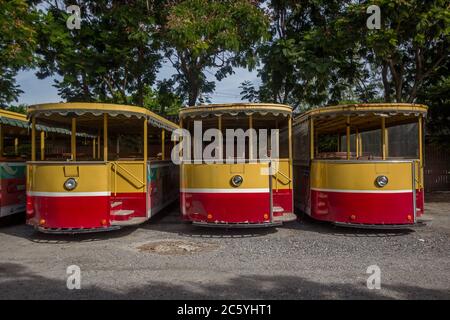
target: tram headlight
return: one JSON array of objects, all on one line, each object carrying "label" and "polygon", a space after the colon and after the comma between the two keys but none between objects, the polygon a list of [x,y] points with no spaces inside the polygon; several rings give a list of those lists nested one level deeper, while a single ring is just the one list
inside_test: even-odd
[{"label": "tram headlight", "polygon": [[69,191],[73,190],[77,187],[77,183],[75,179],[74,178],[70,178],[66,180],[64,184],[64,188]]},{"label": "tram headlight", "polygon": [[242,176],[238,175],[236,175],[231,178],[231,183],[234,187],[238,187],[242,184],[243,180]]},{"label": "tram headlight", "polygon": [[387,185],[388,183],[388,178],[386,176],[382,175],[376,178],[376,183],[379,187],[383,187]]}]

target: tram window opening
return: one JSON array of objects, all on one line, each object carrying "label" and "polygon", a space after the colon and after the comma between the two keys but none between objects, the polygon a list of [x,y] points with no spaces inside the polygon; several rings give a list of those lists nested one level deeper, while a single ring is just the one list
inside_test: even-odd
[{"label": "tram window opening", "polygon": [[143,119],[129,118],[124,116],[108,117],[108,160],[116,161],[119,160],[143,160],[144,156],[144,139],[143,135],[144,131],[143,126]]},{"label": "tram window opening", "polygon": [[[320,134],[316,135],[317,141],[315,141],[316,148],[316,152],[315,157],[321,159],[330,159],[330,158],[334,159],[339,158],[338,141],[339,136],[334,134]],[[309,151],[304,151],[307,152]]]},{"label": "tram window opening", "polygon": [[98,116],[92,117],[94,116],[88,115],[89,114],[76,117],[76,161],[100,161],[104,158],[98,156],[98,136],[101,131],[103,127],[103,121],[102,117]]},{"label": "tram window opening", "polygon": [[419,141],[418,126],[417,122],[414,123],[404,124],[393,126],[387,128],[388,144],[388,158],[393,159],[419,159]]},{"label": "tram window opening", "polygon": [[[148,127],[147,144],[147,155],[149,160],[162,160],[163,153],[162,146],[163,148],[162,141],[162,129],[158,127],[150,126]],[[170,139],[171,132],[167,131],[165,132],[164,155],[164,160],[170,159],[171,146],[173,146],[173,142]]]},{"label": "tram window opening", "polygon": [[366,131],[360,133],[361,138],[361,142],[360,159],[370,160],[373,159],[382,159],[382,149],[381,128],[376,130]]},{"label": "tram window opening", "polygon": [[293,152],[294,150],[294,159],[301,161],[310,161],[310,133],[309,122],[305,121],[293,127],[293,136],[295,137],[293,141],[294,145]]},{"label": "tram window opening", "polygon": [[[271,139],[271,129],[279,129],[278,159],[289,159],[289,142],[288,118],[284,116],[272,117],[265,115],[253,114],[250,122],[250,115],[240,114],[233,116],[223,114],[220,118],[216,116],[194,119],[188,118],[183,120],[183,127],[190,132],[192,138],[191,149],[191,156],[194,157],[194,137],[195,121],[201,122],[202,130],[201,134],[202,142],[201,148],[202,154],[206,147],[215,142],[214,137],[209,141],[203,141],[204,134],[209,129],[219,129],[219,121],[221,126],[222,140],[222,160],[237,160],[241,161],[260,160],[259,147],[265,144],[267,151],[267,157],[272,152]],[[234,134],[239,129],[243,130],[245,137],[245,146],[238,146],[238,140],[236,136],[227,137],[227,129],[234,130]],[[251,149],[250,145],[251,140],[249,134],[250,124],[256,133],[256,138]],[[262,142],[260,132],[263,129],[267,130],[267,141]],[[214,159],[218,159],[215,153],[221,151],[217,149],[212,151],[210,156]],[[227,145],[230,147],[227,153]]]},{"label": "tram window opening", "polygon": [[31,150],[31,142],[28,133],[27,129],[23,128],[2,125],[3,137],[3,148],[1,158],[10,161],[22,161],[26,159],[30,156]]}]

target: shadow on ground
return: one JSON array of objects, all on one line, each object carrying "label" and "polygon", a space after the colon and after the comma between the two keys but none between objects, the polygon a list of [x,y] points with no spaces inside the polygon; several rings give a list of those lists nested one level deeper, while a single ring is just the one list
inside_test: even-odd
[{"label": "shadow on ground", "polygon": [[336,226],[329,222],[319,221],[315,220],[304,214],[300,214],[298,220],[288,223],[284,223],[282,228],[297,230],[300,232],[309,232],[336,236],[351,237],[390,237],[403,236],[415,232],[414,229],[409,228],[392,230],[374,229],[340,227]]},{"label": "shadow on ground", "polygon": [[0,263],[0,299],[137,299],[277,299],[366,299],[390,299],[395,296],[404,299],[450,299],[450,294],[448,290],[430,289],[406,285],[392,285],[382,284],[382,290],[368,290],[363,282],[361,285],[353,284],[319,283],[295,276],[264,276],[256,275],[233,277],[224,284],[209,284],[190,282],[174,281],[170,283],[159,281],[151,281],[133,288],[125,288],[120,292],[114,292],[102,289],[96,286],[83,287],[83,282],[81,290],[67,290],[65,279],[58,280],[52,279],[34,274],[23,265],[11,263]]}]

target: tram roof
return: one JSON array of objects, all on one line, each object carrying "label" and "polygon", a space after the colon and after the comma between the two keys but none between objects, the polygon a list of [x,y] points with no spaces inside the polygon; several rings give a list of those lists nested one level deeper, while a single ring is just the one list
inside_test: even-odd
[{"label": "tram roof", "polygon": [[377,119],[381,117],[385,117],[387,126],[411,122],[411,119],[420,115],[426,116],[428,108],[427,106],[419,104],[395,103],[372,103],[370,104],[350,104],[315,108],[307,111],[297,116],[294,120],[294,126],[310,119],[315,118],[315,128],[321,128],[320,132],[339,132],[342,128],[346,126],[346,120],[344,116],[348,116],[352,117],[351,125],[367,130],[376,128],[378,125]]},{"label": "tram roof", "polygon": [[106,113],[114,117],[119,115],[123,115],[127,117],[147,118],[150,123],[154,125],[171,131],[177,129],[178,125],[147,109],[135,106],[113,104],[97,103],[49,103],[47,104],[42,104],[29,106],[27,112],[29,116],[43,114],[49,116],[54,113],[64,116],[68,115],[69,113],[73,113],[79,116],[89,114],[96,116]]},{"label": "tram roof", "polygon": [[28,128],[29,125],[27,120],[26,115],[18,113],[3,109],[0,109],[0,124],[2,124],[23,128]]},{"label": "tram roof", "polygon": [[195,117],[206,117],[212,115],[217,116],[226,115],[230,115],[234,116],[243,113],[247,115],[258,114],[265,115],[270,113],[276,116],[280,114],[286,116],[292,114],[292,108],[288,105],[264,103],[233,103],[229,104],[213,104],[185,107],[180,112],[180,118]]}]

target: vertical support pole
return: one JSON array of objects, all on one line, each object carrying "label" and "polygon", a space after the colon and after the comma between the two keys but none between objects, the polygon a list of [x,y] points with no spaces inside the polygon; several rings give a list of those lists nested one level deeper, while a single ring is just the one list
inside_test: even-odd
[{"label": "vertical support pole", "polygon": [[356,127],[355,137],[356,157],[358,159],[360,155],[359,152],[359,131]]},{"label": "vertical support pole", "polygon": [[145,117],[143,127],[143,142],[144,140],[143,152],[144,162],[147,162],[148,156],[148,127],[147,120]]},{"label": "vertical support pole", "polygon": [[362,136],[360,132],[359,137],[359,154],[362,158],[363,151],[362,146]]},{"label": "vertical support pole", "polygon": [[420,168],[423,168],[423,116],[421,115],[419,115],[418,122],[418,128],[419,150],[419,160]]},{"label": "vertical support pole", "polygon": [[103,122],[103,146],[104,160],[105,162],[108,161],[108,117],[107,113],[104,113]]},{"label": "vertical support pole", "polygon": [[36,120],[34,115],[32,118],[32,124],[31,141],[31,159],[32,161],[36,161]]},{"label": "vertical support pole", "polygon": [[46,132],[42,131],[40,133],[40,160],[43,161],[45,160],[45,133]]},{"label": "vertical support pole", "polygon": [[0,125],[0,157],[4,156],[3,155],[3,148],[4,144],[3,137],[3,128],[1,122]]},{"label": "vertical support pole", "polygon": [[[143,140],[144,146],[143,150],[144,164],[144,172],[143,177],[144,175],[145,191],[147,192],[147,171],[148,151],[148,125],[147,118],[144,118],[143,127]],[[149,194],[148,196],[147,194],[147,200],[148,198]]]},{"label": "vertical support pole", "polygon": [[161,139],[162,153],[161,151],[162,156],[162,160],[165,160],[165,129],[162,129],[161,134]]},{"label": "vertical support pole", "polygon": [[93,149],[92,151],[94,161],[96,158],[96,138],[93,138],[92,141],[92,145]]},{"label": "vertical support pole", "polygon": [[338,134],[337,148],[337,152],[341,152],[341,134]]},{"label": "vertical support pole", "polygon": [[290,179],[289,186],[290,188],[294,187],[292,185],[292,178],[293,174],[292,170],[293,162],[293,143],[292,124],[292,115],[289,115],[288,124],[288,133],[289,153],[289,160],[288,164],[289,178]]},{"label": "vertical support pole", "polygon": [[71,135],[71,153],[72,161],[76,161],[76,118],[72,118]]},{"label": "vertical support pole", "polygon": [[386,136],[385,119],[383,116],[381,119],[381,123],[382,147],[382,159],[385,160],[386,160]]},{"label": "vertical support pole", "polygon": [[98,131],[97,142],[97,159],[101,160],[101,130],[99,127]]},{"label": "vertical support pole", "polygon": [[314,152],[315,148],[314,147],[314,120],[311,116],[310,121],[310,156],[311,160],[313,160],[315,155]]},{"label": "vertical support pole", "polygon": [[17,156],[19,152],[18,153],[19,139],[20,138],[16,137],[14,139],[14,152],[16,156]]},{"label": "vertical support pole", "polygon": [[253,154],[253,137],[252,133],[253,125],[253,115],[249,115],[249,127],[250,131],[249,140],[249,160],[253,160],[254,159]]},{"label": "vertical support pole", "polygon": [[[183,120],[180,116],[179,125],[179,126],[181,129],[185,129],[183,127]],[[182,155],[180,155],[180,156],[180,160],[182,163],[183,159]],[[182,137],[179,138],[179,143],[182,143]],[[175,146],[175,140],[174,142],[174,148]],[[180,174],[180,178],[181,180],[181,176]],[[183,171],[179,172],[182,173],[182,172]]]},{"label": "vertical support pole", "polygon": [[350,160],[351,156],[351,150],[350,135],[350,116],[347,116],[346,127],[346,146],[347,156],[347,160]]},{"label": "vertical support pole", "polygon": [[289,163],[292,164],[293,155],[292,142],[292,116],[289,116],[288,123],[288,134],[289,152]]},{"label": "vertical support pole", "polygon": [[222,124],[222,115],[219,115],[218,118],[218,128],[221,133],[219,136],[219,154],[219,158],[221,162],[223,159],[223,141]]}]

